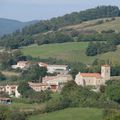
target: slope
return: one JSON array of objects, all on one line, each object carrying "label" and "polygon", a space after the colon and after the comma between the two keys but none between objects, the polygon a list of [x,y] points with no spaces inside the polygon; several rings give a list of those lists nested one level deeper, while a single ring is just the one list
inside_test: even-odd
[{"label": "slope", "polygon": [[[87,22],[83,22],[79,24],[74,25],[61,28],[60,30],[69,30],[74,29],[79,31],[94,30],[100,32],[102,31],[115,30],[116,32],[120,32],[120,17],[115,17],[114,19],[112,18],[107,18],[94,20],[88,21]],[[104,21],[101,23],[99,23],[99,21]]]},{"label": "slope", "polygon": [[102,110],[97,109],[83,108],[70,108],[68,109],[67,109],[55,112],[43,114],[41,115],[32,116],[32,117],[28,119],[31,120],[102,120]]},{"label": "slope", "polygon": [[21,49],[24,54],[26,55],[30,55],[34,57],[47,58],[51,57],[54,58],[58,59],[59,61],[60,59],[70,62],[80,62],[88,64],[90,64],[97,58],[103,60],[112,60],[110,61],[114,64],[115,63],[119,63],[120,65],[120,60],[119,62],[120,56],[120,47],[118,47],[118,49],[114,52],[110,52],[103,54],[92,57],[89,57],[85,55],[85,51],[88,44],[87,42],[68,42],[70,43],[54,44],[48,44],[39,46],[35,45],[29,46],[30,47],[25,47]]}]

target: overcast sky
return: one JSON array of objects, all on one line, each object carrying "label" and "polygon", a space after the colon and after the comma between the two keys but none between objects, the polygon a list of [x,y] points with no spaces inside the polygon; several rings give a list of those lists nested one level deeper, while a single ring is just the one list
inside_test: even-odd
[{"label": "overcast sky", "polygon": [[95,7],[101,5],[118,5],[116,6],[120,7],[120,0],[0,0],[0,18],[5,18],[14,19],[22,21],[38,20],[43,19],[49,19],[56,16],[60,16],[66,14],[66,13],[70,13],[74,11],[78,11],[83,10],[89,8]]}]

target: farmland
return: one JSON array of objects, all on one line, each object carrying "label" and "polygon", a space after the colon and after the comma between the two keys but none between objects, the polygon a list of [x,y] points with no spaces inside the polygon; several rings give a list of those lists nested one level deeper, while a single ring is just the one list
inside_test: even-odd
[{"label": "farmland", "polygon": [[118,60],[120,59],[120,54],[119,56],[120,51],[120,47],[118,45],[118,49],[114,52],[110,52],[103,54],[92,57],[89,57],[85,55],[85,51],[88,45],[88,43],[86,42],[68,42],[70,43],[66,43],[58,44],[60,43],[54,44],[47,44],[39,46],[35,45],[34,45],[27,47],[22,48],[22,52],[26,55],[31,55],[33,57],[48,58],[52,57],[50,58],[55,58],[59,60],[60,59],[70,62],[80,62],[88,64],[91,64],[96,58],[101,59],[108,60],[112,60],[110,61],[114,64],[115,63],[120,63]]},{"label": "farmland", "polygon": [[67,109],[55,112],[43,114],[30,117],[29,120],[102,120],[102,110],[97,109],[83,108],[71,108]]}]

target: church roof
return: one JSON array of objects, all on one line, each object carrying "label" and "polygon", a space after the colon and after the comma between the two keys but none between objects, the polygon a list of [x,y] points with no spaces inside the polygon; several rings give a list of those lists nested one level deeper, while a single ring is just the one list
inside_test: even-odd
[{"label": "church roof", "polygon": [[92,77],[101,78],[101,75],[98,73],[80,73],[81,76],[86,77]]}]

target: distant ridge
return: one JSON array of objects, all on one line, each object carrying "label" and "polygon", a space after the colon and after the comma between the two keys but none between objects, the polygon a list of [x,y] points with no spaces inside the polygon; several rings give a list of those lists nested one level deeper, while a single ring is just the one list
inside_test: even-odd
[{"label": "distant ridge", "polygon": [[17,30],[17,29],[21,29],[25,27],[26,26],[37,23],[39,21],[35,20],[26,22],[23,22],[16,20],[4,18],[0,18],[0,36],[2,36],[2,35],[11,33]]}]

